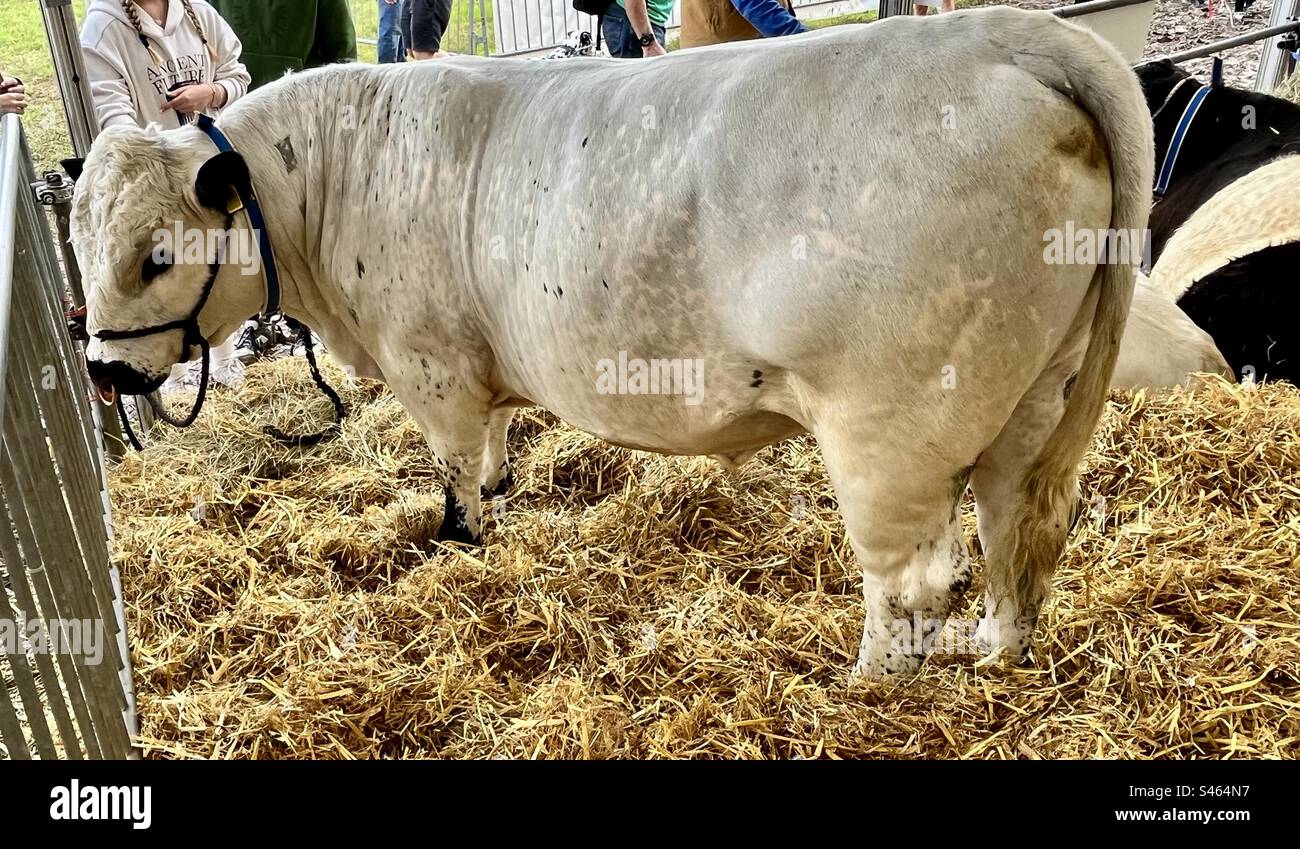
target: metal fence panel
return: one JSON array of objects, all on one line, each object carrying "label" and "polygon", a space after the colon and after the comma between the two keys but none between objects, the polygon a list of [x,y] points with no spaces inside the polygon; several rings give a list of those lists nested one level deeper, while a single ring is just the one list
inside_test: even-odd
[{"label": "metal fence panel", "polygon": [[[1277,86],[1289,77],[1293,70],[1295,63],[1291,54],[1283,48],[1284,35],[1275,35],[1266,40],[1262,48],[1255,85],[1255,91],[1271,94]],[[1279,26],[1291,21],[1295,21],[1300,14],[1300,0],[1274,0],[1269,22],[1270,27]]]},{"label": "metal fence panel", "polygon": [[31,186],[36,182],[17,116],[0,119],[0,601],[0,755],[15,758],[121,758],[133,756],[130,737],[135,725],[120,583],[110,564],[110,532],[101,440],[81,373],[81,352],[68,336],[64,315],[65,285],[44,211],[35,201]]},{"label": "metal fence panel", "polygon": [[[567,33],[585,31],[594,33],[596,18],[573,10],[571,0],[497,0],[492,4],[493,52],[497,55],[524,55],[547,51],[564,40]],[[878,0],[793,0],[793,8],[801,19],[808,20],[876,9]],[[680,26],[680,2],[673,9],[666,27],[671,37]],[[453,27],[459,10],[458,5],[453,10]]]}]

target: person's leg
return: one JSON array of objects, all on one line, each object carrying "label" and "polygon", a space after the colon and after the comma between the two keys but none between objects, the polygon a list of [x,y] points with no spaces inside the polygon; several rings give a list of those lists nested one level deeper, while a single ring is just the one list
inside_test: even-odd
[{"label": "person's leg", "polygon": [[616,58],[641,58],[642,52],[623,7],[612,2],[602,19],[602,31],[610,56]]},{"label": "person's leg", "polygon": [[376,0],[378,8],[377,61],[382,64],[400,62],[404,60],[400,32],[400,8],[398,3],[387,0]]},{"label": "person's leg", "polygon": [[665,27],[658,25],[652,24],[652,31],[659,44],[666,49],[666,32]]},{"label": "person's leg", "polygon": [[405,56],[412,48],[412,37],[411,33],[412,21],[412,17],[411,0],[403,0],[399,5],[399,30],[402,42],[402,49]]},{"label": "person's leg", "polygon": [[921,3],[914,3],[914,14],[918,16],[927,16],[929,13],[929,5]]}]

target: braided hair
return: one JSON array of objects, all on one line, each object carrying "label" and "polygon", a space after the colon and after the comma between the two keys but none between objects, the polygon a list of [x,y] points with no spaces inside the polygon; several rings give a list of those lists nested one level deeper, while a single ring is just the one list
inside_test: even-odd
[{"label": "braided hair", "polygon": [[[139,16],[139,9],[132,0],[120,0],[121,7],[136,32],[141,43],[149,53],[152,60],[157,64],[162,65],[163,61],[156,51],[143,31]],[[191,0],[179,0],[188,18],[206,49],[214,67],[220,63],[215,50],[209,42],[204,29],[192,5]]]},{"label": "braided hair", "polygon": [[155,64],[162,65],[163,61],[153,47],[143,31],[139,16],[139,9],[132,0],[120,0],[120,4],[124,13],[135,30],[140,41],[150,55]]},{"label": "braided hair", "polygon": [[207,50],[214,67],[219,64],[218,58],[214,49],[209,42],[203,27],[192,5],[191,0],[181,0],[182,5],[191,23],[195,29],[202,43]]}]

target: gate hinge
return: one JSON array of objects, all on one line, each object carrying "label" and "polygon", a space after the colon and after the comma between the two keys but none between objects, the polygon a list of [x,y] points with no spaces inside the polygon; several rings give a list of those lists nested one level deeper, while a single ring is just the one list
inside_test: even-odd
[{"label": "gate hinge", "polygon": [[41,204],[48,206],[60,203],[70,203],[73,196],[74,186],[57,171],[47,171],[41,179],[31,184],[36,201]]}]

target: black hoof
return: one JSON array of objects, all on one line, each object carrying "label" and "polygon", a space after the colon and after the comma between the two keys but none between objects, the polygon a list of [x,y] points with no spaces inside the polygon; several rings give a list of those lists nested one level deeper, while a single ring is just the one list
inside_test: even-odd
[{"label": "black hoof", "polygon": [[481,546],[481,537],[475,535],[467,525],[465,508],[456,501],[453,490],[448,486],[445,490],[445,502],[444,517],[437,534],[437,541],[442,542],[454,542],[477,546]]},{"label": "black hoof", "polygon": [[514,482],[513,471],[509,470],[503,478],[499,481],[493,489],[482,488],[484,498],[497,498],[505,496],[513,486]]},{"label": "black hoof", "polygon": [[481,537],[476,537],[470,529],[454,519],[450,522],[444,520],[437,533],[437,542],[453,542],[478,547],[482,545]]}]

